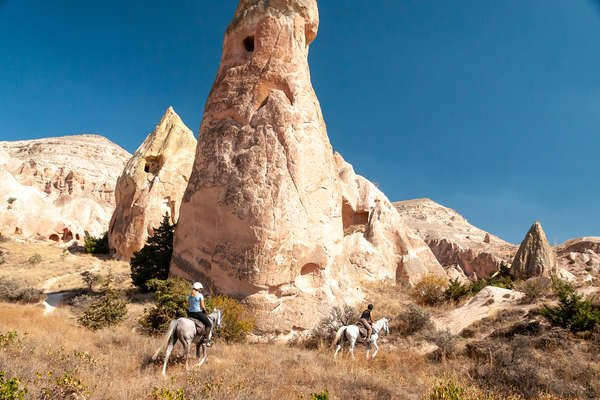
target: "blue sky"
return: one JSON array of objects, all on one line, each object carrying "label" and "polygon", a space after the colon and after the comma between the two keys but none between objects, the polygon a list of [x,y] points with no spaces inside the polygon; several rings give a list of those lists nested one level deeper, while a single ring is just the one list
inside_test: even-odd
[{"label": "blue sky", "polygon": [[[392,201],[425,196],[457,210],[475,225],[518,244],[534,220],[540,220],[552,245],[577,236],[600,235],[599,183],[600,113],[600,8],[593,0],[376,0],[320,0],[320,32],[310,51],[312,81],[321,104],[333,147],[355,166],[356,171],[377,183]],[[103,134],[132,153],[157,123],[170,104],[197,135],[206,98],[217,72],[224,32],[238,2],[234,0],[198,0],[162,1],[0,0],[0,140],[15,140],[83,133]]]}]

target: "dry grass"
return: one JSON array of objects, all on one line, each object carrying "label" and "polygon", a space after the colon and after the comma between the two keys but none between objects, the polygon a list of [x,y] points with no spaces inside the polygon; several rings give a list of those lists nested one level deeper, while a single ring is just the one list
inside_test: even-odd
[{"label": "dry grass", "polygon": [[[387,352],[383,350],[375,361],[366,362],[362,359],[352,360],[345,356],[333,361],[330,350],[309,351],[281,344],[233,345],[218,343],[210,352],[207,365],[200,369],[186,371],[182,363],[172,363],[168,370],[170,378],[162,378],[159,374],[160,366],[151,362],[150,357],[159,343],[159,339],[145,336],[132,332],[131,327],[123,325],[113,330],[90,331],[77,326],[69,314],[61,310],[44,317],[39,307],[0,303],[0,324],[2,331],[17,331],[23,337],[21,345],[13,345],[0,351],[0,369],[11,377],[19,377],[29,389],[29,395],[35,399],[48,384],[48,372],[52,377],[70,374],[86,383],[91,399],[151,399],[154,388],[174,390],[182,388],[188,398],[237,399],[295,399],[328,389],[332,398],[357,399],[418,399],[424,390],[428,368],[423,358],[406,351]],[[358,348],[357,354],[364,355],[364,349]]]},{"label": "dry grass", "polygon": [[[105,275],[110,268],[116,274],[126,286],[129,273],[129,263],[113,260],[109,258],[102,258],[82,253],[73,254],[68,250],[59,246],[46,243],[18,242],[13,240],[0,243],[0,248],[6,251],[5,263],[0,268],[0,281],[11,281],[21,287],[30,287],[40,289],[45,282],[52,278],[65,276],[54,284],[44,289],[48,291],[68,290],[86,287],[79,273],[96,267],[101,275]],[[36,263],[28,262],[34,255],[39,255],[40,261]]]}]

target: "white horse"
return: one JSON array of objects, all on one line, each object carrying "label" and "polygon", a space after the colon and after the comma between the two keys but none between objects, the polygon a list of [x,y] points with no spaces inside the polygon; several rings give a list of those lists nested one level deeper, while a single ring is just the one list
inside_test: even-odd
[{"label": "white horse", "polygon": [[[337,332],[334,340],[331,346],[332,347],[337,344],[337,347],[334,354],[334,359],[342,347],[345,339],[350,342],[350,353],[354,359],[354,347],[360,334],[359,327],[356,325],[349,325],[347,326],[342,326]],[[368,359],[370,354],[371,342],[375,348],[372,358],[375,357],[379,349],[377,345],[377,340],[379,336],[379,331],[384,330],[385,334],[389,334],[389,320],[386,318],[382,318],[372,324],[373,330],[370,341],[367,345],[366,359]]]},{"label": "white horse", "polygon": [[[205,341],[203,340],[206,333],[198,336],[196,325],[191,319],[182,317],[176,320],[172,320],[170,323],[161,345],[156,351],[152,357],[153,362],[157,357],[164,346],[167,345],[164,362],[162,370],[162,375],[166,375],[166,368],[170,355],[177,340],[180,340],[184,348],[184,352],[185,368],[188,369],[188,359],[190,347],[192,343],[196,343],[196,358],[200,358],[200,347],[202,347],[203,353],[203,357],[194,367],[198,367],[203,364],[207,357],[207,346]],[[217,330],[221,328],[222,318],[222,311],[215,309],[208,317],[212,324],[213,330]]]}]

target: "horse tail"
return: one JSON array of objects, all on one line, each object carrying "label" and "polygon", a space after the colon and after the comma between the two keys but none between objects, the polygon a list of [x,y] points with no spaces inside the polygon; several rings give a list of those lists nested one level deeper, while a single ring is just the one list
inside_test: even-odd
[{"label": "horse tail", "polygon": [[172,335],[173,335],[178,322],[177,320],[172,320],[169,324],[167,331],[164,336],[161,344],[152,357],[152,361],[155,361],[163,347],[167,345]]},{"label": "horse tail", "polygon": [[340,340],[347,327],[348,326],[341,326],[343,327],[339,328],[333,341],[330,347],[333,348]]}]

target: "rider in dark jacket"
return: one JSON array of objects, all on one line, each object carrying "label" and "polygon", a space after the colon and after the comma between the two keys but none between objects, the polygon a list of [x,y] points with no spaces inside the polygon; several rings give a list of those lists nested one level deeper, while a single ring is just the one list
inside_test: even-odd
[{"label": "rider in dark jacket", "polygon": [[371,313],[373,308],[373,304],[369,304],[366,310],[361,314],[360,321],[365,327],[367,330],[367,338],[366,336],[367,341],[370,341],[371,335],[373,330],[372,327],[373,322],[372,315]]}]

